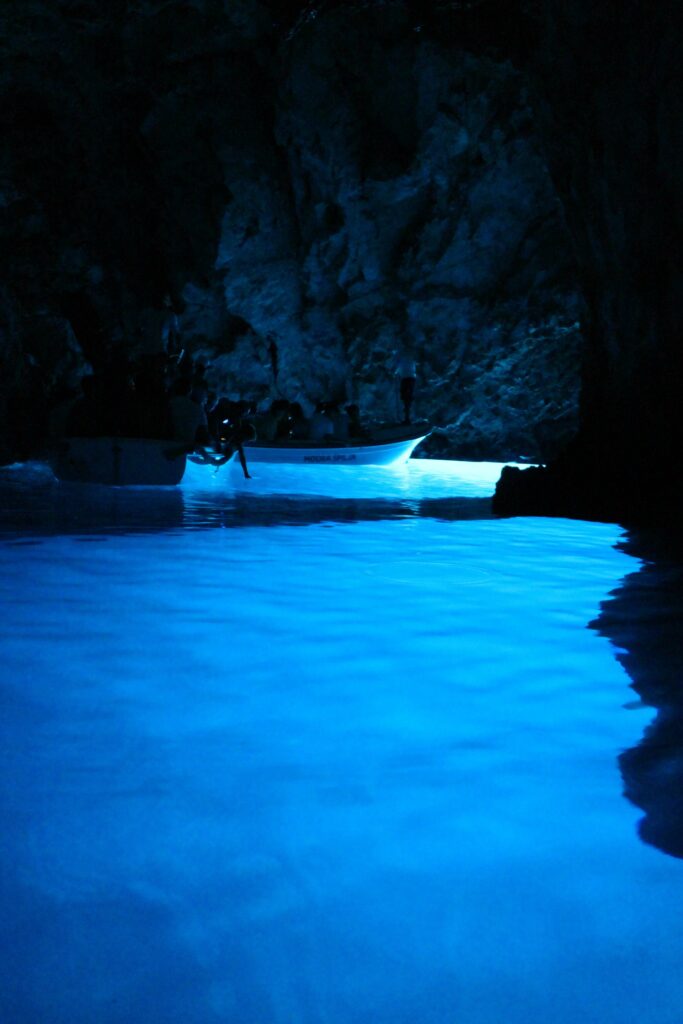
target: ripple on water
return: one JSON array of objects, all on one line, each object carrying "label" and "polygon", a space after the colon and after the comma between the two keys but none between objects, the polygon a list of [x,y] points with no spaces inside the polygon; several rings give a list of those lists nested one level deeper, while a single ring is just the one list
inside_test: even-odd
[{"label": "ripple on water", "polygon": [[411,465],[404,476],[355,481],[353,494],[292,495],[290,477],[207,491],[189,483],[169,494],[59,488],[48,477],[6,485],[0,550],[3,845],[0,850],[5,922],[12,935],[12,956],[0,964],[0,992],[16,1018],[54,1024],[126,1020],[284,1024],[408,1023],[527,1024],[531,1021],[661,1024],[675,1020],[683,993],[678,966],[678,930],[683,907],[678,866],[638,842],[616,765],[618,752],[637,742],[651,714],[645,709],[623,710],[629,682],[606,640],[587,628],[604,598],[637,563],[616,548],[619,527],[562,520],[493,520],[481,481],[454,495],[463,470]]}]

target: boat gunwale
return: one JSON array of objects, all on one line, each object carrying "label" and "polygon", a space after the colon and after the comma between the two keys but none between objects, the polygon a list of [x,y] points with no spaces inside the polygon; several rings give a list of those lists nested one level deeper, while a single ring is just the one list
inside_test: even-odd
[{"label": "boat gunwale", "polygon": [[293,450],[298,451],[310,450],[323,452],[338,450],[355,450],[404,444],[416,440],[423,440],[431,433],[431,428],[422,428],[406,432],[395,437],[379,438],[363,438],[357,437],[346,439],[326,439],[318,440],[304,439],[252,440],[243,442],[243,449],[271,449],[281,451]]}]

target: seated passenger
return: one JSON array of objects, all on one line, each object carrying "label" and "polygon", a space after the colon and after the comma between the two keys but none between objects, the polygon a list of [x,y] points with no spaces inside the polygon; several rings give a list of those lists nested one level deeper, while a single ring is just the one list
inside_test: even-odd
[{"label": "seated passenger", "polygon": [[154,352],[141,356],[134,378],[135,414],[138,436],[150,438],[167,438],[174,428],[170,422],[170,412],[166,388],[167,356],[163,353]]},{"label": "seated passenger", "polygon": [[196,437],[197,444],[205,445],[213,443],[210,435],[208,421],[209,395],[208,388],[205,382],[193,384],[190,394],[190,398],[202,409],[203,415],[203,420],[198,429]]},{"label": "seated passenger", "polygon": [[198,441],[198,433],[204,432],[208,435],[208,428],[205,410],[202,405],[191,398],[191,381],[186,378],[181,378],[174,384],[174,392],[170,402],[170,414],[173,439],[192,449]]},{"label": "seated passenger", "polygon": [[290,409],[290,403],[285,399],[278,399],[270,406],[276,418],[276,431],[275,436],[276,440],[283,440],[289,437],[291,424]]},{"label": "seated passenger", "polygon": [[252,420],[258,440],[262,441],[267,440],[273,440],[275,433],[275,422],[269,410],[258,411],[253,417]]},{"label": "seated passenger", "polygon": [[208,416],[208,425],[210,435],[214,444],[219,442],[224,420],[229,419],[230,401],[226,398],[222,396],[215,398],[209,409]]},{"label": "seated passenger", "polygon": [[339,440],[346,441],[349,437],[349,424],[348,417],[345,411],[340,410],[337,402],[327,403],[326,413],[333,425],[334,437]]},{"label": "seated passenger", "polygon": [[302,407],[297,401],[290,405],[289,415],[290,413],[290,429],[289,436],[294,440],[306,440],[310,435],[310,421],[305,417]]},{"label": "seated passenger", "polygon": [[95,437],[102,434],[102,424],[100,404],[97,398],[96,382],[93,375],[86,375],[81,380],[82,395],[73,404],[66,418],[65,431],[68,436],[83,437]]},{"label": "seated passenger", "polygon": [[327,438],[331,438],[334,434],[334,425],[331,419],[326,415],[324,403],[320,402],[316,406],[314,413],[310,420],[309,436],[311,440],[319,441]]},{"label": "seated passenger", "polygon": [[361,423],[359,408],[357,404],[353,403],[346,406],[345,410],[348,418],[349,437],[366,437],[367,435]]},{"label": "seated passenger", "polygon": [[264,441],[273,441],[288,435],[289,427],[289,402],[283,398],[273,401],[268,411],[255,415],[253,421],[258,439]]}]

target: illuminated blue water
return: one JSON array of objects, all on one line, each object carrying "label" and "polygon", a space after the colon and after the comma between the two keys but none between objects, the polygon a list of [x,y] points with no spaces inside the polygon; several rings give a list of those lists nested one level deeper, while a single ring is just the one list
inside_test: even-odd
[{"label": "illuminated blue water", "polygon": [[617,526],[559,520],[491,519],[486,499],[498,469],[415,462],[402,471],[314,470],[260,469],[255,481],[198,475],[174,491],[67,487],[35,468],[0,472],[2,774],[0,1020],[5,1024],[219,1024],[576,1024],[681,1024],[683,999],[680,971],[681,864],[636,839],[637,811],[624,800],[616,757],[639,740],[652,712],[633,708],[629,681],[608,641],[586,628],[604,598],[637,563],[614,547],[622,533]]}]

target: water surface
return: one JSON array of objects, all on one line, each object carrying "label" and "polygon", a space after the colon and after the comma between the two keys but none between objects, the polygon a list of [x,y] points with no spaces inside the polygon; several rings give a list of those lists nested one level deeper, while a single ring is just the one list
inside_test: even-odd
[{"label": "water surface", "polygon": [[57,485],[40,467],[4,470],[1,474],[0,554],[2,743],[0,880],[3,902],[0,1013],[3,1024],[118,1024],[123,1021],[262,1024],[528,1024],[533,1021],[680,1024],[683,995],[680,968],[681,864],[637,840],[637,812],[622,796],[617,756],[638,741],[652,714],[633,702],[628,680],[608,640],[587,628],[605,597],[638,562],[615,547],[622,534],[617,526],[561,520],[494,519],[487,498],[499,469],[414,461],[406,469],[368,472],[340,467],[260,470],[255,480],[191,475],[181,488],[125,490]]}]

